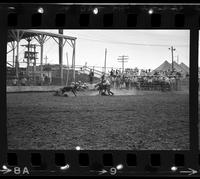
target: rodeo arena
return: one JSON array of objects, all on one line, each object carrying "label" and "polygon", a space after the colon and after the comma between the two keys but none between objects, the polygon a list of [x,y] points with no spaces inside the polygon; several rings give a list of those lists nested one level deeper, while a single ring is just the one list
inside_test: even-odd
[{"label": "rodeo arena", "polygon": [[[7,60],[7,93],[8,149],[47,149],[58,150],[62,149],[69,150],[185,150],[189,149],[189,67],[185,64],[176,62],[172,55],[172,59],[166,60],[155,69],[140,69],[135,66],[126,68],[126,62],[130,59],[126,56],[119,54],[119,59],[116,59],[121,67],[116,68],[106,66],[107,52],[110,49],[105,48],[105,59],[101,59],[104,66],[93,66],[86,63],[82,65],[77,64],[75,57],[78,52],[76,49],[76,43],[78,43],[78,38],[64,35],[62,30],[58,30],[58,33],[54,33],[37,30],[25,30],[18,29],[8,31],[8,43],[7,54],[12,55],[12,60]],[[54,41],[57,45],[57,50],[59,57],[57,64],[52,64],[47,62],[48,58],[44,53],[45,43],[49,40]],[[68,54],[63,54],[63,50],[67,45],[72,48],[72,56],[68,57]],[[21,40],[26,40],[26,43],[20,43]],[[67,66],[62,63],[67,61]]]}]

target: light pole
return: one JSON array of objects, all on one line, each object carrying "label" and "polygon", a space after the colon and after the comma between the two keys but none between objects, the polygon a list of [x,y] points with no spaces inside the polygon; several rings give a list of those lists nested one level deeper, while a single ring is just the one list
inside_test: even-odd
[{"label": "light pole", "polygon": [[172,58],[174,58],[173,53],[176,49],[172,46],[171,47],[167,49],[171,50],[172,60],[172,73],[174,70],[174,64],[173,63],[174,59]]}]

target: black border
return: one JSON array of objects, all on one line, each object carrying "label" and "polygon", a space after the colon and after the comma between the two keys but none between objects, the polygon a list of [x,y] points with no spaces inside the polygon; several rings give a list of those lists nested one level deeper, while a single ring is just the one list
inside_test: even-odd
[{"label": "black border", "polygon": [[[148,150],[142,151],[77,151],[55,151],[43,150],[35,151],[13,150],[7,150],[7,145],[6,110],[6,55],[7,33],[7,15],[9,12],[8,7],[10,4],[0,4],[0,43],[1,41],[0,50],[0,96],[0,147],[0,167],[7,164],[7,153],[17,153],[18,159],[18,166],[26,166],[31,169],[31,175],[88,175],[98,175],[98,172],[92,172],[90,171],[94,162],[98,162],[102,164],[102,157],[104,153],[112,153],[114,166],[120,163],[123,163],[125,167],[123,171],[119,171],[116,175],[139,176],[156,176],[171,176],[188,175],[179,173],[180,170],[186,170],[190,168],[198,170],[198,174],[193,176],[199,176],[199,167],[200,165],[198,161],[199,148],[198,131],[198,68],[199,16],[200,12],[194,8],[198,6],[184,6],[183,10],[177,11],[175,12],[169,9],[159,12],[162,17],[160,27],[152,28],[150,21],[150,16],[145,9],[160,6],[158,5],[140,5],[136,6],[128,5],[129,6],[111,5],[108,6],[99,4],[97,6],[105,7],[102,13],[95,17],[91,15],[90,23],[88,27],[80,27],[79,23],[79,16],[83,13],[92,13],[86,9],[83,12],[82,7],[95,7],[95,5],[74,5],[69,7],[72,10],[66,11],[62,9],[67,5],[47,4],[39,4],[11,4],[17,8],[16,9],[19,19],[18,24],[15,28],[32,28],[30,22],[31,16],[39,6],[44,7],[45,11],[42,21],[42,25],[35,28],[40,29],[50,28],[56,29],[55,25],[49,15],[53,16],[57,13],[64,12],[70,21],[66,23],[63,28],[75,29],[157,29],[183,29],[190,30],[190,97],[189,101],[190,109],[190,150],[186,151],[163,151],[159,150],[153,151]],[[54,165],[54,154],[59,152],[64,153],[67,159],[72,166],[69,170],[61,171]],[[185,165],[178,168],[177,172],[171,172],[171,166],[175,165],[174,160],[175,154],[184,154],[185,160]],[[126,18],[127,14],[137,12],[139,22],[136,27],[126,27]],[[42,156],[42,166],[38,167],[32,167],[30,163],[30,157],[31,153],[40,153]],[[125,161],[126,155],[130,153],[136,154],[138,163],[136,167],[126,167]],[[88,153],[90,164],[88,167],[81,167],[78,163],[78,153]],[[152,167],[149,162],[150,154],[159,153],[161,160],[161,166],[157,167]],[[181,27],[174,27],[174,16],[181,13],[185,14],[185,26]],[[103,15],[107,13],[113,13],[113,26],[109,27],[103,27]],[[102,167],[108,171],[112,166],[107,167],[106,166]],[[103,175],[110,175],[109,172]],[[55,170],[57,172],[51,172],[51,170]],[[13,169],[13,166],[8,167]]]}]

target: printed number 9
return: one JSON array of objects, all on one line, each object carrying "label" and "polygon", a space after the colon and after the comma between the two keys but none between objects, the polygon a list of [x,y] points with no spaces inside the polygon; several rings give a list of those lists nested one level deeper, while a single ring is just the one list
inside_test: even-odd
[{"label": "printed number 9", "polygon": [[111,175],[115,175],[117,172],[116,168],[112,167],[111,169],[110,167],[110,173]]}]

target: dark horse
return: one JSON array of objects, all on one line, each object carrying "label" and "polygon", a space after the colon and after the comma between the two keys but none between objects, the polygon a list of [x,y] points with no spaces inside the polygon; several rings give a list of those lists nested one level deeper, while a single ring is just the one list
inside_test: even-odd
[{"label": "dark horse", "polygon": [[106,90],[108,94],[109,95],[115,95],[113,94],[115,93],[111,92],[110,87],[110,85],[105,85],[102,83],[98,83],[94,86],[98,88],[96,89],[99,90],[99,94],[104,95],[106,95]]}]

